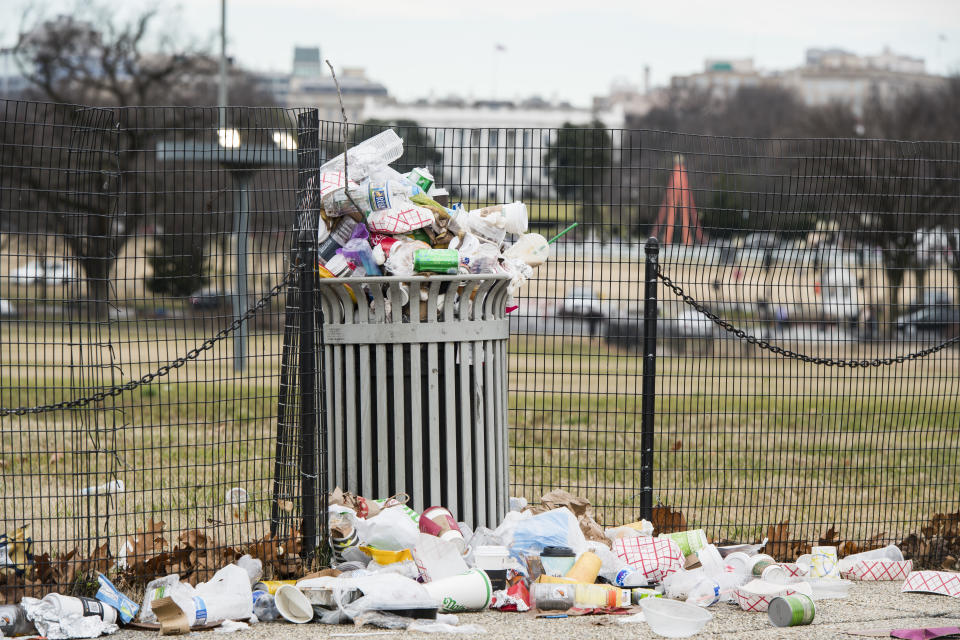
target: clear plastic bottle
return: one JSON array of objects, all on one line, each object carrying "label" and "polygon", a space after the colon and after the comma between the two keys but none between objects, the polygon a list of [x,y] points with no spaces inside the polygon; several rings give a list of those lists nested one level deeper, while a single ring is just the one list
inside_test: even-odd
[{"label": "clear plastic bottle", "polygon": [[[264,592],[255,592],[254,596],[253,611],[259,621],[264,622],[275,620],[279,616],[279,612],[276,606],[274,595]],[[258,597],[256,594],[260,594]]]},{"label": "clear plastic bottle", "polygon": [[[347,169],[351,180],[358,182],[371,175],[379,169],[400,158],[403,153],[403,141],[393,129],[388,129],[359,143],[348,150],[348,165]],[[344,167],[344,157],[342,153],[320,166],[320,173],[342,171]]]},{"label": "clear plastic bottle", "polygon": [[594,553],[601,558],[602,564],[599,575],[610,584],[625,588],[646,587],[649,583],[645,575],[640,571],[634,569],[610,550],[604,545],[596,545],[592,547]]},{"label": "clear plastic bottle", "polygon": [[721,586],[719,582],[709,577],[704,577],[695,584],[691,589],[687,598],[687,602],[703,607],[708,607],[720,601],[721,597]]}]

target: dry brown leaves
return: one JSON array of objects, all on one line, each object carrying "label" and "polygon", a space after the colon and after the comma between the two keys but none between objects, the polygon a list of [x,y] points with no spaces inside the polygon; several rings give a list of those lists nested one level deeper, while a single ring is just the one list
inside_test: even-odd
[{"label": "dry brown leaves", "polygon": [[936,569],[951,570],[960,570],[960,515],[959,511],[951,514],[936,514],[930,520],[920,531],[909,535],[899,545],[905,557],[914,559],[915,565]]},{"label": "dry brown leaves", "polygon": [[665,533],[669,533],[683,531],[688,528],[686,519],[680,511],[674,511],[669,506],[659,505],[653,508],[651,517],[655,535]]}]

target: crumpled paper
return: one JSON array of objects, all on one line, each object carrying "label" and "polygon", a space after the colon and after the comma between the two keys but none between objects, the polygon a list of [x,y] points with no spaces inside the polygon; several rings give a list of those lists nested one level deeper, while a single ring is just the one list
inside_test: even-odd
[{"label": "crumpled paper", "polygon": [[106,622],[98,616],[84,616],[80,614],[72,614],[62,617],[58,615],[54,604],[48,601],[28,597],[24,597],[21,602],[28,619],[33,622],[39,634],[51,640],[63,640],[73,638],[96,638],[101,635],[114,633],[119,629],[118,625]]},{"label": "crumpled paper", "polygon": [[604,534],[603,528],[595,521],[591,503],[587,499],[576,496],[564,490],[554,490],[541,496],[541,505],[528,508],[534,515],[560,507],[567,507],[576,517],[581,530],[587,540],[601,542],[610,547],[611,542]]}]

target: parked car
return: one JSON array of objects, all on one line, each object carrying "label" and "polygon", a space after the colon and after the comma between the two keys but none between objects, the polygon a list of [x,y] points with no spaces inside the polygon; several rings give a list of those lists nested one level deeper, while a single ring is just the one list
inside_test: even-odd
[{"label": "parked car", "polygon": [[16,315],[16,309],[13,304],[9,301],[5,299],[0,298],[0,317],[12,317]]},{"label": "parked car", "polygon": [[899,334],[905,337],[918,337],[931,336],[952,337],[960,334],[960,311],[948,292],[934,289],[926,292],[922,299],[915,304],[913,310],[900,316],[896,322],[897,330]]},{"label": "parked car", "polygon": [[69,264],[61,261],[49,260],[43,262],[37,261],[31,261],[11,272],[10,279],[12,284],[22,285],[43,284],[50,286],[64,285],[77,280],[76,270]]},{"label": "parked car", "polygon": [[232,293],[228,292],[224,292],[213,286],[209,286],[203,288],[192,294],[189,298],[189,302],[192,307],[197,310],[214,310],[229,307],[232,303]]},{"label": "parked car", "polygon": [[574,287],[568,293],[558,304],[556,308],[556,315],[563,317],[572,317],[584,319],[604,316],[603,305],[601,299],[592,289],[583,287]]}]

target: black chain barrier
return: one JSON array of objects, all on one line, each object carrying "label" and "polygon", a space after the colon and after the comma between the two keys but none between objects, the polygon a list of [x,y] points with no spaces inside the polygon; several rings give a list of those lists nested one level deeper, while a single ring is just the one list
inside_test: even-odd
[{"label": "black chain barrier", "polygon": [[960,341],[960,336],[954,337],[938,345],[913,353],[886,358],[866,359],[847,359],[816,357],[800,353],[772,344],[765,340],[749,334],[711,312],[708,308],[688,294],[663,272],[658,261],[656,265],[656,276],[685,303],[723,329],[739,339],[787,359],[793,359],[812,364],[828,366],[859,368],[886,366],[921,359],[938,352]]},{"label": "black chain barrier", "polygon": [[188,362],[196,359],[204,352],[209,350],[238,329],[262,309],[285,288],[293,283],[300,270],[299,266],[294,264],[279,283],[272,288],[242,315],[234,319],[232,323],[188,352],[140,378],[102,390],[88,396],[51,404],[28,407],[6,408],[0,406],[0,417],[15,415],[19,416],[44,413],[69,409],[81,408],[93,403],[101,402],[107,398],[114,397],[142,386],[149,384],[157,378],[162,377],[183,366]]}]

